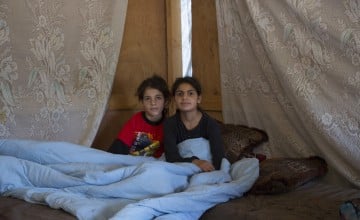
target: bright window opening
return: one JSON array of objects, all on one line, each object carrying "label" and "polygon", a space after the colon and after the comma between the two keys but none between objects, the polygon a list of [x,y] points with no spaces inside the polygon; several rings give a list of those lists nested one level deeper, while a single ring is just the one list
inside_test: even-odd
[{"label": "bright window opening", "polygon": [[182,37],[181,35],[182,43],[182,75],[185,76],[192,76],[192,62],[191,49],[192,37],[191,39],[192,33],[192,26],[191,5],[191,0],[181,0],[181,21]]}]

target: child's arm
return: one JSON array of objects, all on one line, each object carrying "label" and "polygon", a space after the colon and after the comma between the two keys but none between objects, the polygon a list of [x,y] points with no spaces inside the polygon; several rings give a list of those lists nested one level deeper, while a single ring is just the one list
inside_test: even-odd
[{"label": "child's arm", "polygon": [[107,151],[111,153],[118,154],[129,154],[129,148],[125,143],[118,139],[115,139]]},{"label": "child's arm", "polygon": [[212,160],[214,166],[216,170],[220,169],[222,158],[226,157],[225,156],[224,147],[220,128],[218,124],[214,119],[210,118],[209,119],[208,128],[210,147],[211,148]]}]

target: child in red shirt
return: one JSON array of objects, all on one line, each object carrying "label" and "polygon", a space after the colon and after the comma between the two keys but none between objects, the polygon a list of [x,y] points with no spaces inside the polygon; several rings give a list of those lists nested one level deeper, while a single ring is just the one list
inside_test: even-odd
[{"label": "child in red shirt", "polygon": [[136,95],[138,96],[139,102],[143,105],[143,110],[134,114],[124,125],[118,134],[118,135],[108,150],[108,152],[120,154],[125,154],[149,156],[153,156],[158,158],[164,153],[163,138],[163,121],[167,114],[170,97],[170,92],[166,82],[161,76],[155,75],[144,80],[137,89]]}]

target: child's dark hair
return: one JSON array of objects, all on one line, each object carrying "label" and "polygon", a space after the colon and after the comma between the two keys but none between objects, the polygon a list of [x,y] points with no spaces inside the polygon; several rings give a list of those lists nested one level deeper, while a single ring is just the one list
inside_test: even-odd
[{"label": "child's dark hair", "polygon": [[[154,75],[144,80],[138,87],[136,91],[136,96],[137,96],[139,101],[141,101],[144,99],[144,95],[145,91],[147,88],[151,88],[159,90],[163,95],[165,100],[165,103],[170,101],[170,93],[168,85],[166,81],[160,76],[156,74],[154,74]],[[165,113],[167,113],[168,110],[165,105],[164,112]]]},{"label": "child's dark hair", "polygon": [[148,88],[151,88],[159,90],[163,95],[165,100],[168,101],[170,98],[170,92],[167,83],[163,78],[158,75],[154,74],[153,76],[146,79],[139,85],[136,92],[136,96],[138,97],[139,101],[142,101],[144,97],[145,90]]},{"label": "child's dark hair", "polygon": [[194,77],[190,76],[184,76],[186,77],[181,77],[176,79],[172,86],[172,90],[171,91],[173,96],[174,96],[176,91],[180,85],[180,84],[187,83],[191,85],[196,91],[198,95],[201,95],[202,91],[201,85],[198,80]]}]

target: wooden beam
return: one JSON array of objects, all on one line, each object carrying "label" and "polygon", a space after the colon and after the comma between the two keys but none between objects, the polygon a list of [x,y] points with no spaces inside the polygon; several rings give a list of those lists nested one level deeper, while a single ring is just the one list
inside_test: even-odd
[{"label": "wooden beam", "polygon": [[167,80],[170,85],[174,82],[176,78],[182,76],[182,49],[181,26],[181,0],[166,0],[166,17],[167,39],[167,52],[168,62],[167,66],[168,74]]}]

